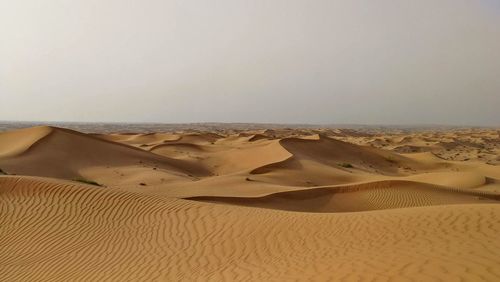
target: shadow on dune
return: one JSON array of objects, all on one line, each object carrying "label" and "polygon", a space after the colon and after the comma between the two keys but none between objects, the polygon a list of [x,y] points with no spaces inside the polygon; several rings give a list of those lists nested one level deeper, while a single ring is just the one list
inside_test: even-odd
[{"label": "shadow on dune", "polygon": [[276,193],[259,197],[192,197],[187,199],[205,202],[281,210],[303,212],[327,213],[332,212],[353,212],[388,209],[416,207],[439,205],[485,203],[499,203],[500,195],[470,190],[452,189],[446,187],[409,181],[389,180],[362,184],[312,188]]}]

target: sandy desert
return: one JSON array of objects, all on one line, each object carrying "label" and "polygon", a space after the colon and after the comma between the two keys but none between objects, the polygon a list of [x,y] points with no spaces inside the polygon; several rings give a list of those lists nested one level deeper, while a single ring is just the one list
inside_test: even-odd
[{"label": "sandy desert", "polygon": [[189,1],[167,0],[93,1],[25,0],[0,2],[0,282],[249,281],[261,282],[316,281],[415,281],[500,282],[500,0],[457,1],[247,0]]},{"label": "sandy desert", "polygon": [[188,130],[142,133],[85,133],[57,127],[38,126],[0,132],[0,275],[2,281],[293,281],[299,280],[346,281],[500,281],[500,130],[480,128],[444,130],[391,130],[321,129],[305,128]]}]

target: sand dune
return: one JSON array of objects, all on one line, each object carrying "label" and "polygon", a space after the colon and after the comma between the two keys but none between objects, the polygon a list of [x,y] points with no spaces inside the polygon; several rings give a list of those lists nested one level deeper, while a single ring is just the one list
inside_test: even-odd
[{"label": "sand dune", "polygon": [[475,160],[491,164],[500,164],[500,135],[498,130],[478,129],[460,129],[462,130],[442,131],[428,131],[406,132],[406,131],[390,133],[385,132],[364,136],[347,135],[338,137],[345,141],[360,144],[369,144],[376,147],[389,150],[393,150],[400,153],[431,152],[446,160],[470,161]]},{"label": "sand dune", "polygon": [[279,281],[304,280],[327,281],[391,280],[396,281],[500,281],[500,204],[500,167],[495,165],[499,150],[497,130],[393,133],[321,129],[230,130],[213,132],[185,131],[149,133],[87,134],[55,127],[36,127],[0,133],[0,276],[2,281]]},{"label": "sand dune", "polygon": [[50,127],[39,127],[35,128],[31,128],[1,133],[0,138],[0,158],[4,159],[7,158],[17,156],[25,152],[35,145],[41,139],[49,135],[52,131]]},{"label": "sand dune", "polygon": [[269,195],[258,197],[193,197],[188,199],[201,201],[272,209],[308,212],[352,212],[398,208],[456,204],[498,203],[500,199],[500,194],[472,190],[452,189],[440,186],[407,181],[395,181],[391,180],[351,185],[341,185],[330,187],[312,188],[283,192],[274,193]]},{"label": "sand dune", "polygon": [[320,280],[395,279],[436,280],[496,280],[500,275],[498,271],[500,240],[494,239],[500,230],[498,217],[500,206],[496,204],[449,205],[435,207],[398,209],[366,213],[324,214],[297,213],[209,204],[82,186],[43,179],[5,176],[0,178],[2,190],[1,237],[2,250],[0,254],[1,276],[9,281],[126,280],[150,281],[155,280],[271,280],[280,281],[301,278]]},{"label": "sand dune", "polygon": [[[327,166],[336,167],[344,167],[349,165],[358,169],[372,171],[376,168],[378,173],[395,174],[399,173],[397,163],[401,166],[413,167],[420,166],[417,162],[400,155],[370,147],[364,147],[321,136],[316,139],[290,138],[281,139],[280,144],[294,156],[294,160],[310,160]],[[255,171],[255,173],[263,173],[260,171]],[[294,166],[289,161],[287,164]]]},{"label": "sand dune", "polygon": [[93,137],[89,135],[61,128],[39,127],[7,133],[0,134],[0,141],[2,145],[3,151],[0,160],[0,167],[9,173],[16,174],[54,177],[68,179],[74,179],[82,176],[91,177],[87,171],[96,168],[103,169],[115,167],[121,169],[141,168],[160,169],[171,178],[189,178],[188,175],[205,175],[209,172],[200,167],[189,164],[184,161],[161,156],[130,146]]}]

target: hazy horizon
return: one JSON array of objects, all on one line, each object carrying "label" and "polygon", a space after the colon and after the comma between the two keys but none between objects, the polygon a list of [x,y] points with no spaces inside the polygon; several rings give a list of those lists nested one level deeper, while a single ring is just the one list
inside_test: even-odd
[{"label": "hazy horizon", "polygon": [[410,128],[415,128],[419,127],[426,128],[437,128],[441,127],[460,128],[491,128],[493,129],[500,128],[500,125],[489,125],[467,124],[445,124],[423,123],[352,123],[310,123],[306,122],[300,123],[295,123],[285,122],[281,123],[265,122],[240,122],[236,121],[232,122],[203,121],[199,122],[173,122],[151,121],[139,122],[141,121],[127,121],[123,122],[119,121],[77,121],[37,120],[0,120],[0,125],[10,124],[15,125],[39,125],[56,126],[66,124],[70,125],[75,124],[86,124],[123,125],[205,125],[257,125],[255,126],[264,125],[274,125],[286,127],[287,126],[303,126],[312,127],[316,126],[335,127],[335,126],[352,128],[359,127],[371,127],[375,128],[379,127]]},{"label": "hazy horizon", "polygon": [[233,123],[398,125],[500,126],[500,2],[493,0],[465,1],[319,1],[171,1],[74,1],[70,2],[26,0],[0,3],[0,121],[178,123],[216,122]]}]

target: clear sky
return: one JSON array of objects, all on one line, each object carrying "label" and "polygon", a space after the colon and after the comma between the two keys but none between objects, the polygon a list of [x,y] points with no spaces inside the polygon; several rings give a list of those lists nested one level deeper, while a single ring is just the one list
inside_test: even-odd
[{"label": "clear sky", "polygon": [[500,0],[424,0],[420,1],[390,0],[197,0],[66,0],[0,0],[0,120],[64,121],[182,122],[352,123],[369,124],[411,124],[500,125]]}]

